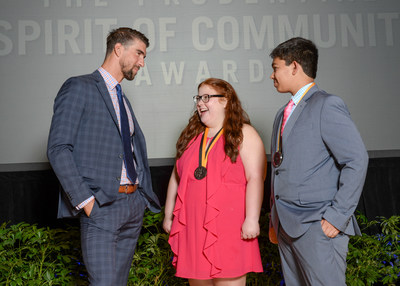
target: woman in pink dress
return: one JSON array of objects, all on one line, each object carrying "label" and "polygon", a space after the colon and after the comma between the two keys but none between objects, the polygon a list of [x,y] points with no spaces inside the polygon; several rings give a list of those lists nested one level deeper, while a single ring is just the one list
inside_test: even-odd
[{"label": "woman in pink dress", "polygon": [[229,83],[220,79],[210,78],[201,83],[198,88],[198,95],[194,96],[196,108],[186,127],[182,132],[177,143],[176,164],[170,178],[165,208],[164,230],[170,234],[169,241],[174,255],[173,264],[176,269],[176,276],[189,279],[190,285],[226,285],[233,286],[246,284],[246,273],[251,272],[263,272],[257,238],[260,232],[259,219],[263,196],[263,185],[266,165],[264,148],[261,138],[251,125],[248,117],[243,109],[235,91]]}]

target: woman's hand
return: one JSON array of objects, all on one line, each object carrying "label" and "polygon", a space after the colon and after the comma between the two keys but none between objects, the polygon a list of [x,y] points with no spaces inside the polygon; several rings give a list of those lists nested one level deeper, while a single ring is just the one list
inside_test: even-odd
[{"label": "woman's hand", "polygon": [[259,222],[256,220],[246,218],[242,226],[241,237],[243,239],[253,239],[259,236],[260,232],[260,229]]},{"label": "woman's hand", "polygon": [[171,230],[172,223],[172,219],[166,218],[164,218],[163,223],[163,228],[165,232],[169,234]]}]

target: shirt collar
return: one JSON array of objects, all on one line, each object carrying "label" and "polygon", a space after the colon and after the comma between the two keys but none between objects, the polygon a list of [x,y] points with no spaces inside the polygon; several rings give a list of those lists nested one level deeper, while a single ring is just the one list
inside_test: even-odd
[{"label": "shirt collar", "polygon": [[109,90],[113,90],[119,82],[106,70],[102,67],[99,67],[98,70],[102,76]]},{"label": "shirt collar", "polygon": [[291,97],[291,98],[296,106],[298,105],[302,98],[304,93],[313,82],[312,82],[308,84],[299,89],[297,93]]}]

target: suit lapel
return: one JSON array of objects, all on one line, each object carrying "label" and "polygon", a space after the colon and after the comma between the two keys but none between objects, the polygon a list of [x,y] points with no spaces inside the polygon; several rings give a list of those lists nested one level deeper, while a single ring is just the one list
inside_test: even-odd
[{"label": "suit lapel", "polygon": [[99,71],[96,70],[92,75],[93,75],[96,81],[96,85],[102,97],[111,116],[118,129],[120,131],[117,117],[111,98],[104,80]]},{"label": "suit lapel", "polygon": [[283,145],[285,143],[293,128],[294,128],[297,121],[300,115],[303,111],[307,104],[308,99],[315,93],[318,89],[317,85],[314,85],[307,93],[302,99],[296,107],[286,124],[282,136]]}]

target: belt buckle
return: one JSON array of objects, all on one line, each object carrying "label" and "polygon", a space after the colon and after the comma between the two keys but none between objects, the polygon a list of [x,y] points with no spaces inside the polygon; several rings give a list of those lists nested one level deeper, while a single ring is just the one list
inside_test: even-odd
[{"label": "belt buckle", "polygon": [[129,186],[131,185],[124,185],[123,188],[124,186],[125,194],[128,194]]}]

